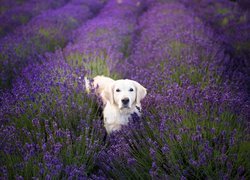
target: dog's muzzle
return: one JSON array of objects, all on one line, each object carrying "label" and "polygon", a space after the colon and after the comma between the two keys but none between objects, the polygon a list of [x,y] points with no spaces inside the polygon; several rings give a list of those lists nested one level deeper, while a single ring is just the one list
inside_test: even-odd
[{"label": "dog's muzzle", "polygon": [[122,108],[129,108],[129,100],[130,102],[129,98],[125,98],[121,100],[122,104]]}]

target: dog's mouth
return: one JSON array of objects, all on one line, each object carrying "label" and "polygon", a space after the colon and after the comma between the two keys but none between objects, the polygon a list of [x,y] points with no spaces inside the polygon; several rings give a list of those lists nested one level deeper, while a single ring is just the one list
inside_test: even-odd
[{"label": "dog's mouth", "polygon": [[130,107],[127,105],[123,106],[120,108],[120,113],[124,114],[125,113],[126,114],[131,113],[131,109],[132,111],[131,107]]},{"label": "dog's mouth", "polygon": [[122,110],[125,109],[129,109],[131,108],[127,105],[123,105],[120,109]]}]

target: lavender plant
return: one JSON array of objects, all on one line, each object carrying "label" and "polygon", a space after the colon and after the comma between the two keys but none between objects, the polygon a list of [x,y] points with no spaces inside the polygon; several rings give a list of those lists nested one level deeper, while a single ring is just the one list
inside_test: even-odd
[{"label": "lavender plant", "polygon": [[217,34],[216,37],[219,41],[223,43],[223,47],[228,58],[224,65],[224,79],[231,79],[231,81],[245,81],[249,93],[249,65],[248,61],[249,57],[249,45],[250,41],[249,30],[250,19],[249,12],[243,7],[240,5],[245,4],[247,7],[247,2],[242,1],[234,2],[221,0],[223,1],[202,1],[199,3],[192,3],[192,1],[182,1],[186,6],[194,11],[196,15],[203,19],[206,23],[210,25]]},{"label": "lavender plant", "polygon": [[60,178],[64,177],[73,178],[83,178],[94,175],[99,176],[95,166],[98,153],[102,147],[105,130],[97,113],[99,106],[90,96],[85,93],[85,85],[82,78],[86,72],[79,69],[73,69],[65,63],[62,55],[56,54],[46,58],[51,60],[41,65],[32,65],[27,67],[23,72],[23,77],[19,79],[14,89],[10,92],[3,95],[1,101],[3,103],[1,107],[1,134],[1,143],[0,150],[1,156],[0,173],[3,178],[18,178],[19,176],[25,178],[33,177],[52,178]]},{"label": "lavender plant", "polygon": [[[63,178],[76,179],[248,179],[250,166],[248,159],[249,155],[249,97],[241,77],[232,81],[226,77],[225,72],[228,60],[227,50],[223,42],[219,39],[216,31],[203,20],[199,15],[180,3],[172,1],[109,0],[97,16],[80,27],[73,33],[70,23],[63,23],[68,34],[72,41],[66,48],[40,57],[42,63],[38,64],[34,61],[27,61],[29,65],[20,72],[21,76],[14,83],[13,88],[0,94],[0,177],[4,179],[32,178],[57,179]],[[144,85],[149,93],[142,103],[143,114],[141,118],[133,113],[128,126],[124,126],[121,131],[115,132],[107,136],[103,127],[101,113],[102,104],[97,97],[85,93],[84,76],[94,76],[98,74],[105,74],[114,78],[119,77],[133,79]],[[91,1],[84,1],[84,7],[88,6],[96,12],[102,4],[96,4]],[[51,32],[40,28],[45,26],[41,23],[37,31],[45,36]],[[67,5],[69,10],[82,1],[74,0]],[[51,26],[57,27],[51,16]],[[14,54],[10,51],[6,58]],[[78,18],[79,12],[74,12]]]},{"label": "lavender plant", "polygon": [[25,0],[24,1],[20,0],[22,1],[10,0],[2,0],[1,3],[0,11],[0,15],[2,15],[7,11],[12,8],[16,8],[14,7],[19,6],[23,4],[24,2],[25,4]]},{"label": "lavender plant", "polygon": [[243,89],[235,88],[235,84],[224,82],[221,78],[221,64],[225,59],[220,45],[215,42],[212,31],[208,28],[197,18],[188,12],[181,4],[175,3],[157,4],[143,15],[139,21],[139,28],[140,36],[135,39],[133,52],[128,62],[121,68],[125,76],[136,80],[143,84],[147,84],[149,95],[144,102],[144,119],[138,120],[136,116],[130,127],[124,127],[124,131],[119,132],[112,137],[111,146],[103,151],[101,158],[101,166],[108,175],[114,178],[125,177],[140,179],[155,178],[159,179],[172,178],[191,179],[216,178],[242,178],[249,176],[248,168],[250,163],[246,159],[249,154],[246,149],[249,145],[246,135],[248,128],[247,124],[249,103],[247,95]]},{"label": "lavender plant", "polygon": [[[67,3],[67,1],[65,0],[55,1],[48,0],[44,1],[30,1],[24,2],[13,7],[9,9],[4,11],[4,12],[0,17],[0,38],[4,37],[7,34],[11,32],[17,27],[24,24],[28,23],[31,18],[36,16],[40,14],[41,12],[50,8],[51,9],[55,9]],[[1,2],[1,8],[6,3],[2,2]]]},{"label": "lavender plant", "polygon": [[[2,127],[4,133],[9,126],[15,130],[7,134],[0,134],[5,138],[1,153],[6,157],[1,165],[2,174],[6,177],[30,177],[40,175],[45,178],[74,177],[91,177],[96,178],[105,175],[97,165],[97,157],[102,148],[105,148],[105,144],[101,145],[104,136],[103,127],[99,116],[97,116],[98,106],[93,99],[87,96],[84,92],[84,85],[82,81],[85,74],[81,69],[73,68],[65,63],[65,61],[59,50],[58,54],[47,57],[46,63],[39,66],[31,64],[22,71],[22,77],[17,80],[11,93],[5,93],[2,98],[3,106],[1,106]],[[16,139],[13,143],[12,140],[13,135],[20,134],[21,139]],[[16,154],[8,149],[16,149],[21,152],[25,153]],[[20,168],[15,169],[12,167],[20,165]],[[17,157],[16,159],[8,158],[9,157]],[[136,7],[138,4],[132,4]],[[129,13],[124,10],[123,13]],[[7,165],[12,164],[13,166],[6,166]],[[122,38],[118,36],[118,40]],[[16,107],[19,107],[16,112]],[[23,130],[28,133],[23,133]]]},{"label": "lavender plant", "polygon": [[110,75],[115,76],[114,69],[116,65],[128,56],[130,49],[130,41],[132,37],[137,17],[142,10],[144,6],[143,1],[132,0],[124,1],[118,2],[120,1],[110,0],[105,6],[97,17],[85,24],[81,27],[75,32],[75,39],[73,43],[68,45],[64,50],[64,53],[69,63],[73,66],[83,66],[90,71],[88,76],[94,76],[98,74]]},{"label": "lavender plant", "polygon": [[23,67],[24,67],[31,62],[35,61],[37,62],[41,61],[40,57],[46,52],[50,51],[54,51],[58,47],[63,47],[70,39],[70,35],[72,30],[76,28],[93,16],[93,14],[88,6],[87,6],[82,2],[77,2],[75,1],[55,10],[49,10],[44,12],[40,15],[33,19],[25,26],[23,26],[12,34],[8,36],[1,40],[0,45],[1,52],[0,55],[1,63],[0,67],[1,71],[1,87],[7,87],[11,85],[13,79],[19,74]]}]

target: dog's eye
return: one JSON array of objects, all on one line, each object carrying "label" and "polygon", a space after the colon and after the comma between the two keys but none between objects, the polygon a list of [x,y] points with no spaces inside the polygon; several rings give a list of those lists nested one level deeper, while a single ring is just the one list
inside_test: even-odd
[{"label": "dog's eye", "polygon": [[116,89],[116,92],[120,92],[120,89]]},{"label": "dog's eye", "polygon": [[133,88],[130,88],[129,91],[132,92],[134,91]]}]

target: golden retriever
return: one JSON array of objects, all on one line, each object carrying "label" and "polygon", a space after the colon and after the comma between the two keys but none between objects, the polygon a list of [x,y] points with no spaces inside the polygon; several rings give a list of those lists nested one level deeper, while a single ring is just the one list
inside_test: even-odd
[{"label": "golden retriever", "polygon": [[[131,118],[131,114],[136,113],[139,117],[141,114],[141,100],[145,97],[147,93],[146,89],[142,85],[135,81],[127,79],[114,80],[108,77],[102,76],[97,76],[93,79],[93,83],[92,83],[95,93],[100,96],[103,102],[104,106],[103,113],[104,121],[104,125],[108,133],[115,131],[120,130],[122,125],[127,125],[129,121],[129,118]],[[85,77],[85,82],[87,91],[89,91],[91,84],[89,80]]]}]

